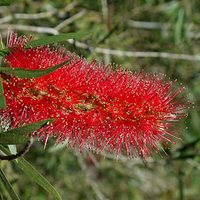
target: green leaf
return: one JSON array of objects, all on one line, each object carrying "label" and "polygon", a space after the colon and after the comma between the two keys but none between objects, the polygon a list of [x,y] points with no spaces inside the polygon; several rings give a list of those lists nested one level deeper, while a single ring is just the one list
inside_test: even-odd
[{"label": "green leaf", "polygon": [[12,200],[19,200],[19,198],[13,189],[10,183],[4,173],[0,167],[0,180],[6,189]]},{"label": "green leaf", "polygon": [[0,144],[6,145],[11,144],[20,144],[28,142],[28,140],[31,138],[27,137],[26,137],[18,135],[4,133],[0,133]]},{"label": "green leaf", "polygon": [[35,70],[20,68],[4,67],[0,67],[0,72],[5,73],[9,75],[14,75],[20,78],[38,78],[46,75],[51,73],[61,67],[65,65],[69,62],[71,61],[69,60],[68,60],[50,68],[42,70]]},{"label": "green leaf", "polygon": [[9,50],[10,49],[6,48],[3,50],[0,49],[0,56],[2,56],[3,57],[8,55],[9,54]]},{"label": "green leaf", "polygon": [[[48,125],[48,124],[53,122],[57,120],[55,119],[46,119],[48,120],[44,120],[29,124],[24,126],[9,130],[5,132],[2,133],[8,134],[12,134],[23,135],[31,133],[37,130],[38,130],[46,125]],[[0,135],[2,134],[1,132]]]},{"label": "green leaf", "polygon": [[12,3],[16,2],[18,0],[0,0],[0,6],[8,6]]},{"label": "green leaf", "polygon": [[[8,47],[7,49],[5,45],[1,40],[0,49],[0,50],[4,50],[6,48],[8,51]],[[2,0],[0,0],[0,1],[1,1]]]},{"label": "green leaf", "polygon": [[174,32],[175,36],[175,42],[177,43],[181,42],[183,36],[184,28],[184,22],[185,12],[183,8],[181,8],[178,13],[178,18],[175,25],[175,34]]},{"label": "green leaf", "polygon": [[1,109],[5,109],[6,107],[6,103],[4,93],[2,81],[0,76],[0,107]]},{"label": "green leaf", "polygon": [[2,194],[0,192],[0,200],[3,200]]},{"label": "green leaf", "polygon": [[47,37],[31,41],[27,43],[27,47],[25,48],[29,48],[31,46],[33,48],[37,46],[41,46],[54,43],[57,42],[58,42],[70,39],[79,38],[80,38],[87,35],[92,34],[92,32],[79,32],[77,33],[71,33],[63,34],[52,36]]},{"label": "green leaf", "polygon": [[[90,32],[85,32],[71,33],[63,34],[52,36],[47,37],[35,40],[28,42],[26,48],[24,49],[28,49],[29,47],[34,48],[37,46],[41,46],[54,43],[57,42],[64,41],[69,39],[73,39],[77,38],[76,39],[84,37],[84,36],[92,34],[91,30]],[[9,54],[9,50],[8,48],[4,48],[4,50],[1,50],[0,48],[0,56],[4,56],[3,57]]]},{"label": "green leaf", "polygon": [[[27,174],[32,178],[42,187],[54,197],[54,199],[58,200],[62,200],[62,199],[56,190],[41,174],[29,163],[23,158],[19,158],[18,160],[18,164],[14,159],[13,162]],[[0,148],[5,154],[10,155],[9,151],[4,147],[1,145],[0,144]]]}]

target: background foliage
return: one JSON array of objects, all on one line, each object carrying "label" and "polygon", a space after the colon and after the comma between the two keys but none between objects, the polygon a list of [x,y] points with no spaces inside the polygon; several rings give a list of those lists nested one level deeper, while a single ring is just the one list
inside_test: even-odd
[{"label": "background foliage", "polygon": [[[71,32],[86,31],[93,31],[93,34],[78,40],[70,40],[61,43],[70,51],[91,60],[96,60],[105,64],[114,63],[130,70],[138,72],[145,67],[145,72],[163,73],[172,79],[178,79],[178,84],[182,83],[186,88],[185,94],[191,93],[189,98],[195,103],[195,108],[189,111],[189,117],[185,120],[187,128],[181,141],[177,140],[177,145],[171,147],[163,158],[155,154],[154,158],[148,158],[146,164],[139,157],[128,161],[124,155],[118,161],[111,155],[105,156],[94,154],[85,150],[81,154],[72,152],[65,148],[65,145],[54,147],[54,139],[48,143],[47,147],[44,151],[42,142],[35,142],[29,153],[25,157],[58,191],[63,199],[71,199],[75,200],[82,199],[102,199],[119,200],[123,199],[150,200],[184,199],[191,200],[197,200],[200,195],[199,185],[200,169],[200,132],[200,125],[199,121],[200,113],[200,33],[200,1],[196,0],[113,0],[81,0],[77,1],[67,0],[43,0],[39,1],[29,0],[22,0],[7,7],[0,7],[0,30],[5,40],[8,26],[18,31],[19,35],[34,35],[34,39],[48,36]],[[1,166],[20,198],[33,200],[38,199],[54,199],[15,166],[12,162],[2,161]],[[8,194],[2,190],[2,195],[9,200]]]}]

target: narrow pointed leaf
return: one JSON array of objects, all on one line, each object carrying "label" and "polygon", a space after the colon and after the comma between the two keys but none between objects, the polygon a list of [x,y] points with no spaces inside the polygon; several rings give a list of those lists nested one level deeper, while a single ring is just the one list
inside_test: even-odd
[{"label": "narrow pointed leaf", "polygon": [[1,109],[5,109],[6,107],[6,103],[4,93],[2,81],[0,76],[0,107]]},{"label": "narrow pointed leaf", "polygon": [[[0,50],[4,50],[6,47],[6,46],[1,40],[0,46]],[[2,0],[0,0],[0,1],[1,1]]]},{"label": "narrow pointed leaf", "polygon": [[16,2],[18,0],[0,0],[0,6],[8,6],[12,3]]},{"label": "narrow pointed leaf", "polygon": [[17,195],[13,189],[10,183],[4,173],[0,167],[0,180],[4,186],[10,196],[12,200],[19,200],[18,196]]},{"label": "narrow pointed leaf", "polygon": [[0,67],[0,72],[5,73],[9,75],[14,75],[20,78],[36,78],[41,77],[53,72],[54,71],[70,62],[70,60],[68,60],[50,68],[49,68],[42,70],[35,70],[20,68],[4,67]]},{"label": "narrow pointed leaf", "polygon": [[10,134],[4,133],[0,133],[0,144],[7,145],[20,144],[28,142],[28,140],[30,139],[29,137],[19,136],[21,135]]},{"label": "narrow pointed leaf", "polygon": [[[7,49],[6,47],[2,41],[0,41],[0,56],[4,56],[8,55],[9,51],[8,47]],[[0,58],[0,62],[1,60],[3,58]],[[0,0],[0,1],[1,1],[2,0]]]},{"label": "narrow pointed leaf", "polygon": [[[47,37],[31,41],[27,43],[26,49],[30,48],[29,47],[33,48],[37,46],[41,46],[54,43],[57,42],[64,41],[70,39],[76,39],[74,38],[78,39],[88,35],[92,34],[91,30],[90,32],[85,32],[71,33],[63,34],[52,36]],[[9,54],[9,50],[8,48],[4,48],[4,50],[0,49],[0,56],[5,56]]]},{"label": "narrow pointed leaf", "polygon": [[[13,162],[27,174],[32,178],[42,187],[53,196],[55,200],[62,200],[62,199],[56,190],[41,174],[29,163],[23,158],[19,158],[18,160],[18,164],[14,159]],[[0,144],[0,148],[6,155],[10,155],[9,151],[4,147],[1,145]]]},{"label": "narrow pointed leaf", "polygon": [[0,49],[0,56],[2,56],[3,57],[8,55],[9,53],[9,49],[7,48],[3,50]]},{"label": "narrow pointed leaf", "polygon": [[3,200],[2,194],[0,192],[0,200]]},{"label": "narrow pointed leaf", "polygon": [[178,17],[177,21],[175,25],[175,34],[174,32],[175,36],[175,42],[177,43],[181,42],[181,40],[183,36],[184,20],[184,18],[185,12],[183,8],[181,8],[178,12]]},{"label": "narrow pointed leaf", "polygon": [[[53,122],[57,119],[46,119],[48,120],[44,120],[29,124],[24,126],[9,130],[5,132],[2,133],[8,134],[12,134],[23,135],[31,133],[37,130],[38,130],[46,125],[48,125],[48,124]],[[2,134],[1,132],[0,135]]]},{"label": "narrow pointed leaf", "polygon": [[33,48],[37,46],[41,46],[54,43],[57,42],[64,41],[69,39],[80,38],[90,34],[92,34],[92,32],[80,32],[76,33],[71,33],[63,34],[52,36],[47,37],[31,41],[27,43],[27,47],[25,48],[29,48],[31,46]]}]

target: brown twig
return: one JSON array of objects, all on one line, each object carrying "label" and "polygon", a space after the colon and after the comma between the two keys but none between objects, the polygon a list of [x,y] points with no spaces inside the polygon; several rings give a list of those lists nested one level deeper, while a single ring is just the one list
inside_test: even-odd
[{"label": "brown twig", "polygon": [[23,149],[23,150],[16,154],[9,155],[5,155],[4,157],[4,155],[0,155],[0,160],[6,160],[10,161],[14,159],[18,159],[16,158],[22,157],[28,152],[34,141],[34,139],[32,136],[29,141],[28,141]]}]

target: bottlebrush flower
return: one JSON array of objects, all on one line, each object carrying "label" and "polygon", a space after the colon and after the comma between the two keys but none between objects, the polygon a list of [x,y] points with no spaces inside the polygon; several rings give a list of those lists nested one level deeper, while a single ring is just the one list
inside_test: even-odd
[{"label": "bottlebrush flower", "polygon": [[41,129],[38,135],[39,138],[43,138],[46,144],[49,137],[57,137],[56,144],[67,140],[69,145],[73,148],[78,148],[82,149],[87,148],[100,152],[105,148],[109,153],[113,152],[118,157],[125,149],[129,158],[142,155],[144,160],[148,156],[152,156],[153,151],[158,152],[161,147],[168,147],[167,141],[174,144],[173,138],[179,138],[183,129],[178,126],[180,119],[188,116],[183,111],[190,107],[190,103],[186,96],[180,98],[176,98],[184,89],[168,79],[163,74],[145,74],[143,70],[138,74],[127,71],[120,68],[116,70],[109,66],[98,65],[94,62],[90,63],[76,55],[68,52],[63,48],[59,50],[52,47],[44,46],[29,49],[25,49],[26,43],[32,38],[18,37],[16,33],[11,32],[7,45],[10,50],[9,55],[5,57],[5,64],[14,68],[37,69],[46,69],[68,60],[71,59],[70,64],[67,64],[53,72],[40,78],[24,79],[14,76],[10,76],[2,75],[7,108],[1,111],[1,116],[2,124],[8,124],[13,128],[49,118],[56,118],[57,120],[46,127]]}]

